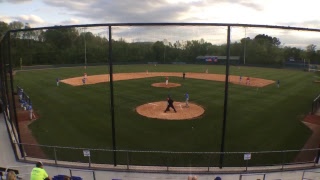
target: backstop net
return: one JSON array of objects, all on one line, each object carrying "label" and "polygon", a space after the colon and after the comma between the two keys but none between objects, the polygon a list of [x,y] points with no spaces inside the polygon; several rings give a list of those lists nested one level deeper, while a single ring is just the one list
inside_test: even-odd
[{"label": "backstop net", "polygon": [[[57,164],[63,161],[90,164],[106,164],[197,167],[279,165],[304,162],[312,162],[317,155],[317,149],[308,150],[306,154],[300,152],[311,135],[311,131],[303,122],[306,115],[310,113],[310,103],[318,93],[318,72],[309,72],[310,67],[319,63],[319,30],[312,29],[249,25],[219,24],[175,24],[112,24],[60,26],[33,29],[29,28],[8,31],[1,41],[1,95],[5,111],[11,125],[17,131],[14,143],[20,144],[17,156],[48,159]],[[317,141],[308,147],[318,148]]]}]

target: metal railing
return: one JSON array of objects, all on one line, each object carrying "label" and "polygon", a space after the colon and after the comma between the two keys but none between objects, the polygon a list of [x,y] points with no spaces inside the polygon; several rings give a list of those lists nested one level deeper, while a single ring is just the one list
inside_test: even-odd
[{"label": "metal railing", "polygon": [[[117,167],[113,166],[112,157],[114,150],[106,149],[94,149],[70,147],[51,146],[20,143],[22,144],[26,156],[19,158],[23,161],[28,161],[36,159],[40,159],[43,161],[47,161],[51,164],[57,166],[66,166],[79,167],[93,169],[109,169],[138,170],[144,170],[160,172],[163,171],[190,171],[190,167],[196,171],[211,172],[218,171],[220,152],[183,152],[161,151],[148,151],[126,150],[116,150],[119,162]],[[256,171],[268,167],[268,169],[279,170],[284,170],[294,168],[316,167],[317,163],[315,160],[319,154],[320,148],[313,149],[294,150],[272,151],[250,152],[224,152],[225,160],[224,168],[227,170],[234,167],[241,172],[249,172],[252,170]],[[309,157],[297,159],[298,156],[304,156],[306,155]]]}]

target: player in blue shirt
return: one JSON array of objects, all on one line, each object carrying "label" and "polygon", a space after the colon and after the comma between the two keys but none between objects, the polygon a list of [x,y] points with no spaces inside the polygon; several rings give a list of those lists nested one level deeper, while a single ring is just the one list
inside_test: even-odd
[{"label": "player in blue shirt", "polygon": [[188,103],[189,99],[189,95],[186,91],[185,96],[185,100],[186,106],[184,107],[189,107]]}]

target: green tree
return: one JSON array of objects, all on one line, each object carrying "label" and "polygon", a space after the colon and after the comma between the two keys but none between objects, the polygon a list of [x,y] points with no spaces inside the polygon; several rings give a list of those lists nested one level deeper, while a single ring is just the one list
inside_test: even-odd
[{"label": "green tree", "polygon": [[9,28],[8,24],[2,21],[0,21],[0,41],[2,39],[5,34],[9,29]]}]

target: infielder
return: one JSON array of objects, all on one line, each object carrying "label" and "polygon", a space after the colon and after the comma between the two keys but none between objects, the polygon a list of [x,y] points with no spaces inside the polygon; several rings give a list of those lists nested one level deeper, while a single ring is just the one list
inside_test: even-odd
[{"label": "infielder", "polygon": [[188,103],[189,99],[189,95],[186,91],[185,96],[185,100],[186,106],[184,107],[189,107]]},{"label": "infielder", "polygon": [[167,99],[167,107],[165,111],[164,112],[165,114],[168,110],[169,112],[171,107],[174,111],[175,112],[177,112],[174,106],[173,107],[173,102],[175,102],[171,99],[170,95]]},{"label": "infielder", "polygon": [[246,81],[246,85],[250,85],[250,77],[247,77]]},{"label": "infielder", "polygon": [[82,81],[83,85],[87,84],[86,83],[86,78],[83,78]]},{"label": "infielder", "polygon": [[84,78],[87,79],[87,73],[84,73]]}]

